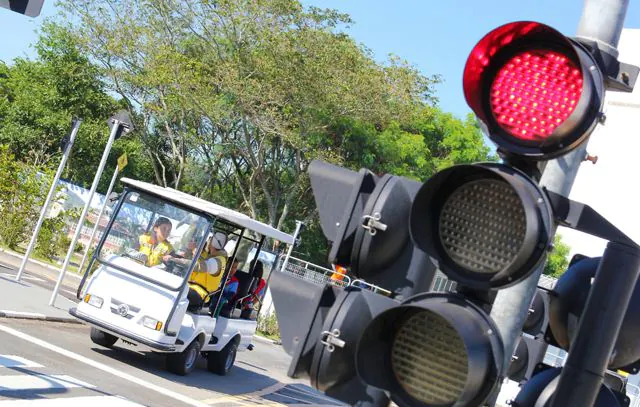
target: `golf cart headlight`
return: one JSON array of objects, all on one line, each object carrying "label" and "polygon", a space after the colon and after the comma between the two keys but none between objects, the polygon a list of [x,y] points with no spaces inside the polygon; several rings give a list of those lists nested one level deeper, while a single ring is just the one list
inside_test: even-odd
[{"label": "golf cart headlight", "polygon": [[159,321],[153,318],[146,316],[145,316],[142,321],[143,325],[144,326],[150,329],[152,329],[158,331],[162,328],[162,322]]},{"label": "golf cart headlight", "polygon": [[103,299],[97,296],[89,294],[86,294],[84,298],[84,302],[88,304],[97,308],[101,308],[103,304]]}]

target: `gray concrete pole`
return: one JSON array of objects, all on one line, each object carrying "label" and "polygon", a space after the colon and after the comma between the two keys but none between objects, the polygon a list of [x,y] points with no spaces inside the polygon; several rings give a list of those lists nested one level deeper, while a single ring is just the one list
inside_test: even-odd
[{"label": "gray concrete pole", "polygon": [[[504,367],[507,368],[526,319],[531,302],[537,289],[537,285],[544,268],[544,263],[525,280],[514,286],[499,291],[497,295],[491,312],[491,316],[498,326],[504,345]],[[617,48],[629,0],[585,0],[582,16],[579,25],[577,36],[597,41],[600,49],[617,57],[618,53]],[[548,162],[540,180],[540,185],[554,192],[568,197],[579,169],[587,154],[587,141],[575,150],[564,156]]]},{"label": "gray concrete pole", "polygon": [[79,270],[82,271],[91,247],[98,229],[100,221],[108,203],[109,197],[112,191],[118,176],[119,172],[119,167],[116,166],[109,186],[105,196],[105,201],[102,206],[96,221],[95,225],[88,243],[85,249],[84,255],[79,267]]},{"label": "gray concrete pole", "polygon": [[294,232],[293,237],[294,242],[290,245],[289,245],[287,253],[283,262],[281,270],[286,270],[286,266],[288,265],[288,262],[295,244],[296,239],[297,239],[302,227],[303,223],[304,222],[298,221],[296,221],[296,228]]},{"label": "gray concrete pole", "polygon": [[60,273],[52,294],[49,304],[50,306],[54,306],[56,297],[67,270],[69,263],[74,252],[74,249],[81,232],[84,221],[90,206],[91,201],[96,190],[102,173],[106,164],[107,159],[113,143],[116,137],[119,128],[121,124],[119,120],[114,119],[112,129],[106,146],[89,194],[88,201],[84,208],[77,225],[71,244],[69,248]]},{"label": "gray concrete pole", "polygon": [[14,280],[19,281],[23,273],[29,258],[37,240],[37,236],[44,220],[48,207],[54,196],[59,180],[64,169],[69,156],[80,126],[82,122],[82,119],[74,119],[70,135],[69,140],[64,148],[63,155],[49,191],[44,203],[28,247],[16,276]]}]

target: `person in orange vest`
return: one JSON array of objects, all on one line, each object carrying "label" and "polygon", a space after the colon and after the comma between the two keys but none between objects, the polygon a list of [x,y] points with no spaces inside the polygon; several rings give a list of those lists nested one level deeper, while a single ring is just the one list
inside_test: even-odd
[{"label": "person in orange vest", "polygon": [[330,277],[330,280],[342,282],[347,274],[347,270],[346,268],[339,265],[335,265],[334,271]]},{"label": "person in orange vest", "polygon": [[[216,232],[210,238],[201,253],[189,279],[189,291],[188,295],[189,303],[191,308],[201,308],[209,295],[218,289],[227,264],[228,255],[224,249],[227,240],[227,236],[224,233]],[[189,248],[193,257],[196,256],[194,252],[196,248],[194,243],[190,243]]]},{"label": "person in orange vest", "polygon": [[144,261],[145,266],[152,267],[158,265],[169,260],[174,250],[171,244],[167,239],[171,235],[172,223],[167,217],[159,217],[154,223],[150,233],[145,233],[139,237],[138,242],[137,251],[144,256],[139,256],[139,260]]}]

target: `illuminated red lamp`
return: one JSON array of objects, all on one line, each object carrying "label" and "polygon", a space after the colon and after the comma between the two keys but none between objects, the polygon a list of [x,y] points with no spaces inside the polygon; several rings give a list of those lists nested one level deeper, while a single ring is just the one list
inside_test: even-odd
[{"label": "illuminated red lamp", "polygon": [[602,109],[604,92],[603,77],[595,61],[582,45],[566,37],[550,27],[536,22],[514,22],[500,27],[487,34],[473,49],[465,66],[463,82],[465,97],[470,107],[485,126],[488,135],[504,153],[538,159],[550,159],[571,151],[585,140],[596,125]]}]

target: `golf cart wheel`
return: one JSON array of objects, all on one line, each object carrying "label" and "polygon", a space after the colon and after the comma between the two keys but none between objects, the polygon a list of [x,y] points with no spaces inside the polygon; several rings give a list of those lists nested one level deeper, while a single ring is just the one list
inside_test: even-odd
[{"label": "golf cart wheel", "polygon": [[201,346],[198,340],[196,338],[184,351],[177,353],[172,353],[167,356],[167,369],[171,372],[180,375],[187,375],[195,368],[200,352]]},{"label": "golf cart wheel", "polygon": [[117,337],[108,333],[101,331],[94,327],[91,327],[90,336],[91,340],[96,344],[100,345],[107,348],[112,348],[112,347],[118,339]]},{"label": "golf cart wheel", "polygon": [[234,364],[238,346],[235,340],[231,340],[221,351],[217,352],[212,351],[208,353],[207,364],[208,370],[219,375],[224,376],[230,371]]}]

